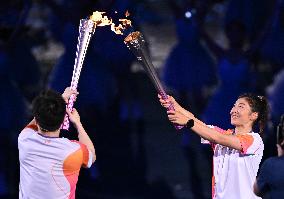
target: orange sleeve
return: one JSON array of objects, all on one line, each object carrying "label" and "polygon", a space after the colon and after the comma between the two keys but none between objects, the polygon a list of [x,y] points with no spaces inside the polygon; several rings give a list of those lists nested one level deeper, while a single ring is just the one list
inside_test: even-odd
[{"label": "orange sleeve", "polygon": [[35,131],[38,131],[38,128],[36,124],[30,124],[28,125],[24,128],[29,128]]},{"label": "orange sleeve", "polygon": [[83,167],[88,167],[89,158],[90,156],[89,155],[89,151],[86,145],[81,143],[80,142],[81,149],[83,153],[83,157],[82,164]]},{"label": "orange sleeve", "polygon": [[89,152],[90,153],[86,145],[82,143],[78,142],[80,141],[74,140],[70,140],[71,142],[75,142],[79,144],[80,145],[80,149],[83,155],[81,164],[82,166],[83,167],[88,168],[88,165],[90,156]]},{"label": "orange sleeve", "polygon": [[236,136],[239,140],[242,148],[241,153],[246,154],[247,154],[248,149],[251,145],[252,146],[254,139],[252,135],[244,134],[246,135],[236,135]]}]

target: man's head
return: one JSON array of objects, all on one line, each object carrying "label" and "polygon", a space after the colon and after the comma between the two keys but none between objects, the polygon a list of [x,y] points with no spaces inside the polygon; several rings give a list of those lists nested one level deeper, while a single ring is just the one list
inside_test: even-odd
[{"label": "man's head", "polygon": [[60,93],[50,90],[46,90],[48,91],[44,91],[37,96],[33,101],[32,106],[32,111],[37,124],[38,124],[39,128],[44,132],[50,132],[55,131],[59,129],[64,119],[66,108],[66,104]]}]

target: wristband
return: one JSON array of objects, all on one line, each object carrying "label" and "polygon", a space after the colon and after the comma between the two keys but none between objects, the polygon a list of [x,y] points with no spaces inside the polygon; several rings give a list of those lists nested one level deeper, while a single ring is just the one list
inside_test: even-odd
[{"label": "wristband", "polygon": [[189,119],[186,124],[186,126],[185,124],[186,128],[191,129],[194,125],[194,120],[193,119]]}]

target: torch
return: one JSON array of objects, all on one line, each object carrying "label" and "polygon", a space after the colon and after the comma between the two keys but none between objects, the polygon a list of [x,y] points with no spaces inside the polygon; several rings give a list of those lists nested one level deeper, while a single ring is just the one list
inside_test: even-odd
[{"label": "torch", "polygon": [[[135,31],[137,32],[131,32],[124,40],[124,42],[127,46],[134,54],[137,58],[142,64],[143,67],[150,79],[158,93],[159,93],[164,100],[168,99],[168,97],[158,77],[153,65],[147,52],[145,46],[145,41],[142,35],[139,31]],[[172,103],[167,109],[168,110],[174,110],[174,107]],[[184,127],[179,125],[174,125],[176,129],[180,129]]]},{"label": "torch", "polygon": [[[91,38],[94,33],[97,26],[111,26],[111,30],[113,31],[117,34],[122,34],[122,30],[123,30],[125,25],[126,26],[131,25],[131,21],[126,19],[119,19],[122,23],[117,26],[111,21],[113,20],[109,18],[106,16],[102,16],[106,13],[104,12],[95,11],[88,19],[81,19],[80,22],[79,29],[79,33],[77,47],[75,60],[73,72],[71,83],[71,89],[75,90],[77,87],[81,71],[85,57],[88,46]],[[76,95],[71,95],[68,101],[67,107],[71,112],[73,107]],[[67,114],[66,114],[62,125],[61,128],[67,130],[69,129],[69,119]]]},{"label": "torch", "polygon": [[[84,60],[89,43],[92,35],[94,34],[96,25],[93,20],[87,19],[81,19],[80,22],[79,29],[79,33],[77,47],[75,60],[72,78],[70,87],[73,91],[77,88],[80,75]],[[76,95],[72,94],[69,99],[68,102],[67,107],[71,112],[73,107]],[[66,114],[61,128],[67,130],[69,129],[69,119],[67,114]]]},{"label": "torch", "polygon": [[[103,16],[104,12],[100,12],[96,11],[88,18],[90,19],[81,19],[80,22],[79,29],[79,33],[77,47],[75,61],[74,65],[72,78],[70,87],[74,90],[77,88],[80,75],[83,64],[87,50],[90,40],[95,31],[96,26],[103,26],[110,25],[114,26],[112,22],[107,16]],[[71,112],[73,107],[75,99],[75,94],[71,95],[68,101],[67,107]],[[67,114],[66,114],[62,125],[61,128],[67,130],[69,129],[69,119]]]}]

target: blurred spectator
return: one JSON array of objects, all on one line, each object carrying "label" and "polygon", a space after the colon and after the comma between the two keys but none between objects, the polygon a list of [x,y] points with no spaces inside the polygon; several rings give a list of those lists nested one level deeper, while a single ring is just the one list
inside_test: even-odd
[{"label": "blurred spectator", "polygon": [[[277,18],[277,14],[279,6],[279,1],[275,2],[269,4],[271,5],[275,4],[275,6],[270,17],[266,20],[265,24],[258,33],[248,45],[245,50],[244,48],[245,42],[249,35],[247,31],[246,26],[243,21],[247,18],[237,17],[227,20],[225,27],[226,34],[229,44],[229,49],[224,49],[217,45],[210,39],[206,33],[204,34],[204,38],[208,46],[218,59],[218,67],[220,82],[219,86],[209,102],[203,116],[205,121],[207,121],[209,117],[215,121],[208,121],[213,122],[221,126],[226,125],[223,127],[230,128],[226,126],[227,120],[220,124],[220,119],[229,112],[230,107],[223,106],[222,99],[225,99],[231,103],[233,103],[233,99],[238,95],[244,92],[252,91],[256,91],[263,94],[266,86],[267,86],[267,80],[273,78],[272,74],[267,77],[267,73],[265,73],[265,80],[260,79],[263,68],[260,67],[259,62],[260,58],[258,54],[264,42],[267,38],[269,34],[273,29],[273,24]],[[249,6],[255,3],[247,1],[242,2],[232,0],[230,3],[244,4],[241,6],[229,6],[229,9],[233,9],[228,14],[228,16],[234,16],[233,11],[234,9],[236,14],[242,12],[242,9],[256,9]],[[265,9],[269,10],[269,6]]]},{"label": "blurred spectator", "polygon": [[[270,21],[268,25],[268,29],[264,40],[260,50],[261,55],[263,59],[269,61],[271,65],[270,72],[273,75],[277,74],[278,71],[282,69],[284,62],[284,25],[284,1],[280,0],[275,0],[274,9],[272,13]],[[271,77],[269,80],[272,81]]]},{"label": "blurred spectator", "polygon": [[270,104],[271,112],[270,117],[271,121],[271,125],[269,133],[264,135],[264,141],[265,145],[264,158],[270,157],[276,155],[276,147],[274,144],[276,137],[275,131],[279,119],[284,112],[284,70],[282,69],[279,73],[279,74],[275,76],[274,81],[266,90],[268,99]]},{"label": "blurred spectator", "polygon": [[257,83],[256,92],[263,94],[265,87],[271,83],[273,76],[278,69],[279,71],[279,62],[282,58],[281,53],[282,43],[283,43],[281,38],[283,34],[280,29],[279,22],[279,17],[280,5],[282,0],[274,0],[270,1],[262,0],[229,0],[228,2],[225,19],[225,24],[228,24],[233,21],[237,21],[241,22],[245,26],[247,34],[247,43],[250,44],[250,49],[247,54],[252,54],[251,58],[256,64],[255,68],[258,75]]},{"label": "blurred spectator", "polygon": [[283,118],[284,116],[282,116],[281,119],[279,126],[279,130],[278,135],[279,140],[277,140],[277,147],[278,157],[272,157],[264,161],[261,167],[256,180],[254,184],[254,192],[256,195],[261,197],[265,199],[267,198],[272,199],[278,199],[283,197],[284,195],[284,171],[283,173],[284,165],[284,142],[283,135],[284,137]]},{"label": "blurred spectator", "polygon": [[266,19],[270,16],[271,6],[272,8],[274,2],[272,1],[260,0],[228,0],[227,2],[227,6],[225,20],[225,24],[227,24],[233,21],[239,21],[244,24],[245,27],[247,31],[248,39],[251,41],[257,38],[257,37],[262,30],[265,25]]},{"label": "blurred spectator", "polygon": [[271,118],[274,124],[276,124],[277,121],[284,112],[284,70],[283,68],[278,74],[278,75],[275,76],[273,84],[269,87],[268,86],[267,93],[268,99],[270,103],[271,107]]},{"label": "blurred spectator", "polygon": [[164,68],[164,81],[166,85],[187,107],[191,107],[192,111],[196,114],[200,114],[202,111],[206,102],[208,88],[212,87],[216,81],[215,70],[215,64],[209,54],[201,43],[198,21],[203,20],[205,14],[208,8],[209,1],[205,0],[198,3],[193,3],[196,1],[183,1],[183,5],[179,5],[174,1],[170,1],[170,6],[173,10],[175,18],[176,26],[177,43],[173,48],[167,58]]},{"label": "blurred spectator", "polygon": [[2,19],[0,23],[0,87],[1,91],[0,102],[0,113],[4,116],[1,121],[0,126],[1,154],[0,169],[0,196],[5,195],[5,197],[14,197],[18,195],[18,192],[15,188],[18,184],[17,154],[17,133],[21,129],[28,118],[27,110],[28,106],[28,102],[34,95],[39,87],[40,73],[37,62],[31,52],[30,38],[28,35],[29,27],[25,26],[25,20],[30,8],[30,1],[10,1],[8,2],[1,2],[1,11],[0,18]]},{"label": "blurred spectator", "polygon": [[[233,21],[226,25],[225,30],[226,35],[229,41],[229,49],[224,49],[218,45],[203,31],[203,35],[206,42],[208,46],[212,52],[216,57],[218,61],[218,66],[219,84],[215,92],[210,99],[206,108],[203,114],[203,118],[206,123],[213,123],[224,128],[230,128],[229,120],[224,120],[225,116],[229,113],[236,97],[242,93],[254,91],[256,75],[252,68],[250,60],[243,48],[246,37],[247,36],[245,26],[241,22],[237,21]],[[226,100],[226,105],[224,105],[223,100]]]}]

